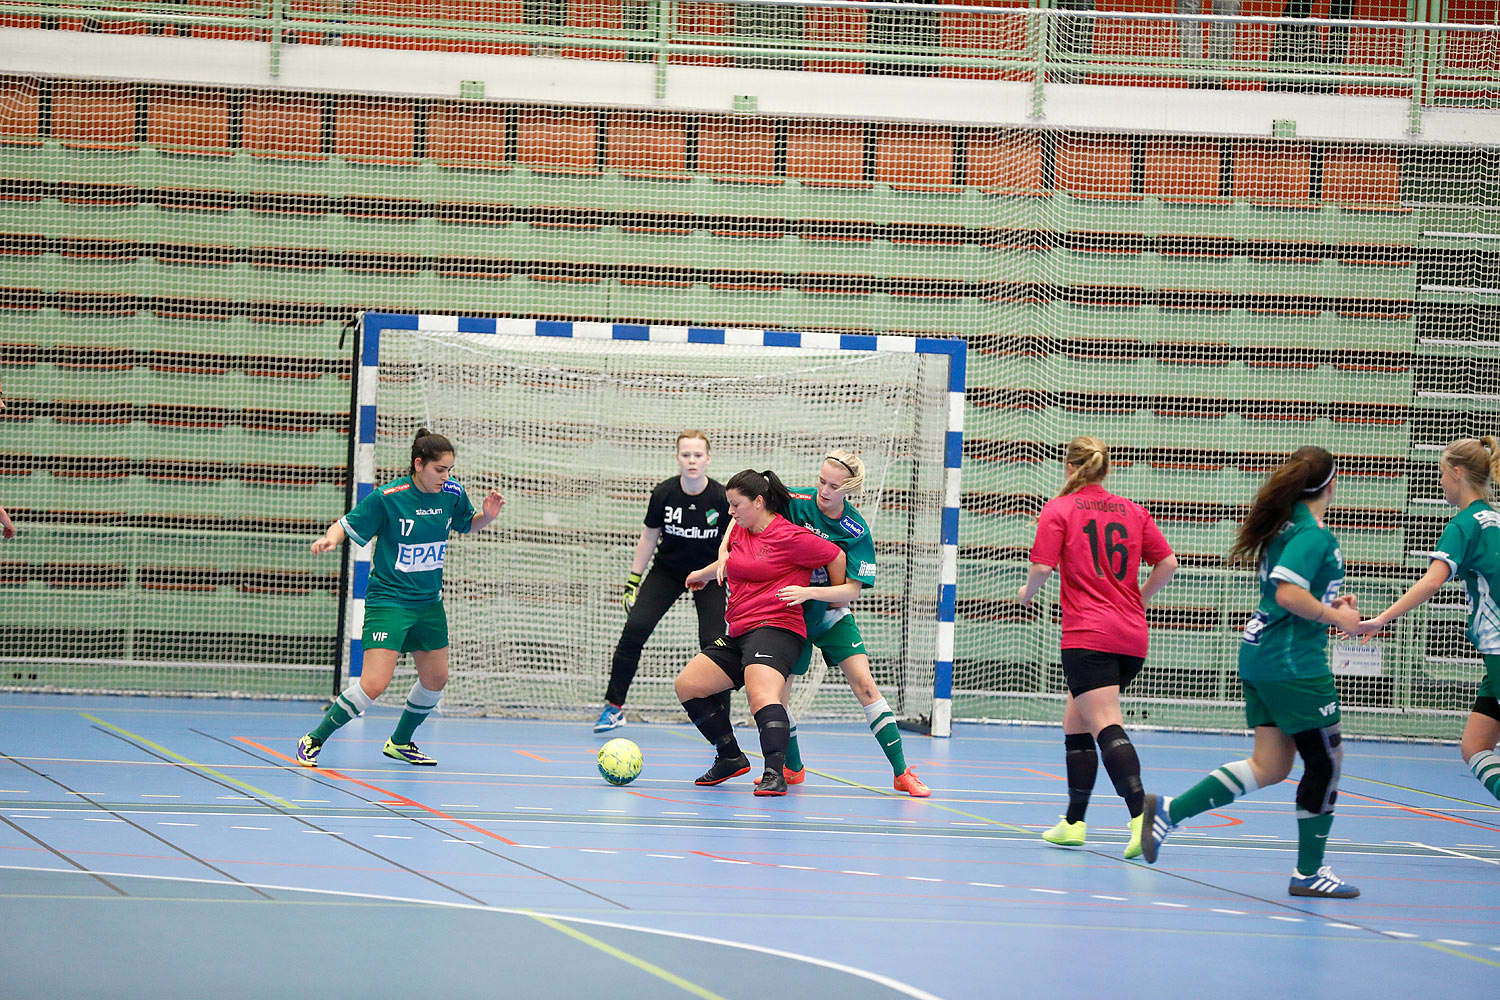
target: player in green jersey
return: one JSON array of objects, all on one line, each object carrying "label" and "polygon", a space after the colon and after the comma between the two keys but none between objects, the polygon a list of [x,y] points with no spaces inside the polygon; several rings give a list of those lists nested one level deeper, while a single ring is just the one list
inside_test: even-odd
[{"label": "player in green jersey", "polygon": [[1500,800],[1500,755],[1495,752],[1500,739],[1500,610],[1500,515],[1491,504],[1500,476],[1500,437],[1488,436],[1482,439],[1458,439],[1448,445],[1439,461],[1440,481],[1446,502],[1461,511],[1448,522],[1433,550],[1427,573],[1385,611],[1360,623],[1354,633],[1373,637],[1382,627],[1431,598],[1451,578],[1461,578],[1466,586],[1468,602],[1467,635],[1483,658],[1485,670],[1460,741],[1461,755],[1473,773],[1492,795]]},{"label": "player in green jersey", "polygon": [[[863,709],[868,725],[893,769],[893,787],[914,797],[928,797],[931,791],[906,763],[900,731],[894,714],[873,679],[864,640],[849,604],[875,582],[876,554],[868,524],[848,497],[863,491],[866,467],[857,455],[846,450],[828,451],[819,469],[816,491],[792,491],[786,518],[837,544],[847,554],[846,583],[829,587],[825,571],[815,570],[809,586],[784,588],[779,595],[790,604],[802,604],[808,637],[800,658],[784,685],[782,704],[789,706],[793,678],[808,672],[815,646],[828,666],[838,666]],[[801,759],[796,724],[793,718],[784,772],[789,785],[805,781],[805,765]]]},{"label": "player in green jersey", "polygon": [[1142,816],[1141,853],[1154,864],[1160,844],[1174,827],[1189,817],[1226,805],[1239,796],[1280,782],[1289,775],[1296,754],[1303,758],[1304,772],[1297,789],[1298,861],[1288,887],[1290,895],[1329,898],[1354,898],[1360,890],[1337,877],[1323,862],[1332,821],[1342,760],[1339,699],[1326,656],[1328,625],[1349,633],[1360,623],[1354,596],[1338,594],[1344,578],[1343,559],[1336,539],[1323,522],[1335,488],[1336,469],[1333,456],[1321,447],[1299,448],[1273,472],[1257,494],[1230,554],[1231,561],[1257,559],[1262,596],[1244,631],[1238,658],[1248,725],[1254,732],[1252,757],[1224,765],[1175,798],[1147,794]]},{"label": "player in green jersey", "polygon": [[363,667],[361,676],[335,698],[318,727],[298,741],[296,760],[303,766],[316,767],[321,747],[333,732],[364,712],[388,687],[401,652],[411,652],[418,676],[395,730],[382,749],[385,756],[417,765],[437,764],[411,741],[416,728],[436,706],[448,679],[448,626],[441,599],[442,574],[450,530],[471,533],[484,529],[499,514],[505,499],[491,489],[477,515],[460,483],[449,478],[456,456],[448,438],[420,428],[411,446],[411,466],[407,475],[373,490],[351,511],[328,528],[311,546],[313,553],[334,552],[347,537],[362,546],[376,540],[363,620]]}]

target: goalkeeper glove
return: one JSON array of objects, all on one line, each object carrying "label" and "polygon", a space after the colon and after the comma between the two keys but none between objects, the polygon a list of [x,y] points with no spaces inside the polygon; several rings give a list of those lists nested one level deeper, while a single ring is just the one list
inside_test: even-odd
[{"label": "goalkeeper glove", "polygon": [[629,576],[625,585],[621,601],[623,606],[627,613],[631,611],[636,601],[642,574],[632,572]]}]

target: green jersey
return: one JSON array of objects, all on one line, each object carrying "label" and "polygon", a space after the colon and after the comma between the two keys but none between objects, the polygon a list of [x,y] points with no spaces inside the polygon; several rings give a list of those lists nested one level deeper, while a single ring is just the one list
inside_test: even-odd
[{"label": "green jersey", "polygon": [[339,521],[348,536],[362,546],[378,538],[373,557],[371,575],[365,600],[371,606],[423,607],[441,600],[442,574],[450,529],[467,533],[476,513],[460,483],[448,479],[437,493],[422,493],[408,475],[373,490],[351,511]]},{"label": "green jersey", "polygon": [[1329,673],[1326,651],[1328,626],[1293,615],[1276,601],[1276,590],[1283,581],[1304,588],[1325,604],[1330,604],[1338,594],[1344,578],[1344,564],[1336,537],[1318,523],[1307,505],[1299,502],[1276,536],[1267,544],[1259,568],[1261,597],[1258,607],[1245,626],[1238,664],[1240,677],[1248,681],[1279,681],[1317,677]]},{"label": "green jersey", "polygon": [[[865,586],[872,586],[875,580],[876,562],[873,540],[867,523],[854,506],[846,501],[840,518],[829,518],[818,508],[816,491],[793,491],[785,516],[789,520],[838,545],[846,554],[846,579],[859,581]],[[819,635],[849,613],[847,607],[831,611],[825,602],[809,601],[802,606],[809,639]],[[826,568],[820,566],[812,571],[811,586],[825,586],[829,583]]]},{"label": "green jersey", "polygon": [[1467,591],[1469,613],[1467,635],[1482,655],[1500,655],[1500,557],[1500,515],[1482,500],[1477,500],[1451,519],[1444,529],[1431,556],[1447,563],[1450,568],[1450,578],[1462,578]]}]

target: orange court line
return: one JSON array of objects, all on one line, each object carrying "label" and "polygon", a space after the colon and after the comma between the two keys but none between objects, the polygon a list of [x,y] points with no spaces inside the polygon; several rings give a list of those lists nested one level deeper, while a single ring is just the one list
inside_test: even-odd
[{"label": "orange court line", "polygon": [[1494,826],[1474,822],[1429,811],[1423,809],[1363,796],[1345,790],[1341,788],[1339,794],[1341,798],[1345,796],[1379,804],[1383,806],[1392,807],[1397,810],[1432,819],[1442,820],[1492,832],[1496,830]]},{"label": "orange court line", "polygon": [[527,751],[517,749],[514,752],[542,762],[554,762],[549,759]]},{"label": "orange court line", "polygon": [[[391,802],[421,810],[511,846],[515,846],[516,842],[483,828],[452,816],[410,798],[328,768],[316,768],[317,773],[356,784],[385,796]],[[257,748],[268,754],[292,764],[301,770],[301,766],[293,759],[245,737],[235,737],[235,739]]]}]

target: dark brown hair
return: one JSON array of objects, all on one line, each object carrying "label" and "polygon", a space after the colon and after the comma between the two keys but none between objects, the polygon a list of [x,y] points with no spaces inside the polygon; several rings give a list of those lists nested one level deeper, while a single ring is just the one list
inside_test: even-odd
[{"label": "dark brown hair", "polygon": [[411,446],[411,463],[407,474],[414,474],[417,459],[421,459],[424,465],[437,459],[446,453],[456,453],[453,445],[445,436],[431,432],[424,426],[417,430]]},{"label": "dark brown hair", "polygon": [[1230,562],[1258,562],[1267,544],[1276,536],[1298,502],[1315,498],[1328,488],[1336,471],[1333,456],[1326,449],[1316,446],[1304,446],[1293,453],[1274,470],[1258,491],[1230,553]]}]

